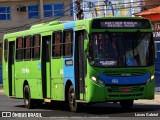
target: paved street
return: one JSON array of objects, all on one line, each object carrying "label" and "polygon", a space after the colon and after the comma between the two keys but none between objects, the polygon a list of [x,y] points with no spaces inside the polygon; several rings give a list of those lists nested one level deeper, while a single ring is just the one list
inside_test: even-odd
[{"label": "paved street", "polygon": [[48,116],[54,118],[78,118],[86,117],[93,118],[110,118],[121,117],[119,118],[126,117],[139,117],[139,115],[143,115],[147,116],[151,115],[154,116],[154,120],[155,118],[159,118],[160,116],[160,95],[156,94],[156,96],[155,100],[136,100],[132,110],[130,111],[123,111],[120,106],[119,104],[105,103],[96,104],[90,105],[84,105],[80,111],[81,112],[75,113],[70,112],[62,105],[57,105],[59,104],[53,105],[49,104],[43,105],[40,107],[35,109],[31,109],[29,110],[24,107],[23,100],[21,99],[13,99],[6,97],[8,96],[3,95],[3,91],[1,89],[0,91],[0,116],[2,116],[2,112],[6,111],[18,113],[23,113],[27,112],[32,113],[41,113],[42,118],[43,117],[47,117]]}]

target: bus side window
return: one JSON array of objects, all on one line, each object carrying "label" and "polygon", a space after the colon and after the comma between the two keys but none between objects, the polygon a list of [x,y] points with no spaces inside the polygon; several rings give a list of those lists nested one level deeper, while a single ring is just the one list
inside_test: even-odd
[{"label": "bus side window", "polygon": [[72,48],[73,44],[72,46],[73,36],[73,31],[72,30],[68,30],[64,32],[63,43],[63,56],[66,57],[72,57]]},{"label": "bus side window", "polygon": [[53,33],[52,44],[52,57],[60,57],[62,52],[61,42],[62,40],[61,41],[62,37],[62,33],[60,32],[55,32],[57,33]]},{"label": "bus side window", "polygon": [[25,43],[24,48],[24,59],[27,60],[31,59],[31,39],[32,41],[31,37],[32,38],[31,36],[28,36],[24,38],[24,45]]},{"label": "bus side window", "polygon": [[35,59],[40,59],[40,35],[36,34],[38,35],[34,35],[33,37],[32,46],[32,58]]},{"label": "bus side window", "polygon": [[20,37],[16,39],[16,60],[20,61],[23,60],[23,39],[24,38]]},{"label": "bus side window", "polygon": [[8,40],[6,38],[4,41],[4,59],[6,63],[8,59]]}]

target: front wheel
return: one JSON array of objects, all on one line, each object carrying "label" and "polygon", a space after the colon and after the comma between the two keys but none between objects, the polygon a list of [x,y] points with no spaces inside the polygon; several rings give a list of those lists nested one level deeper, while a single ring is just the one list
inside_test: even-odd
[{"label": "front wheel", "polygon": [[24,103],[25,107],[29,109],[34,108],[35,104],[34,100],[32,98],[31,100],[31,95],[29,85],[25,85],[23,93]]},{"label": "front wheel", "polygon": [[70,86],[68,92],[68,97],[69,107],[72,112],[76,112],[77,110],[77,104],[74,90],[73,86]]},{"label": "front wheel", "polygon": [[133,109],[132,108],[134,100],[122,100],[124,101],[120,101],[120,106],[121,104],[122,109],[127,110]]}]

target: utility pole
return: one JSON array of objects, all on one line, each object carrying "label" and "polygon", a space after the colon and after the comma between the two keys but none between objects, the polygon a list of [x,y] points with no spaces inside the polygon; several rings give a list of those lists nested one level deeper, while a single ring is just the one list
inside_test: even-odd
[{"label": "utility pole", "polygon": [[77,11],[76,9],[77,13],[76,14],[77,20],[79,20],[83,19],[83,11],[81,7],[81,1],[80,0],[76,0],[75,5],[76,3],[76,7]]},{"label": "utility pole", "polygon": [[106,10],[107,12],[107,6],[111,6],[112,12],[113,17],[114,15],[114,11],[113,6],[111,2],[112,1],[106,0],[105,0]]},{"label": "utility pole", "polygon": [[43,0],[40,0],[39,2],[40,14],[40,19],[43,23],[44,21],[44,17],[43,13],[44,9],[43,11],[43,4],[44,6]]}]

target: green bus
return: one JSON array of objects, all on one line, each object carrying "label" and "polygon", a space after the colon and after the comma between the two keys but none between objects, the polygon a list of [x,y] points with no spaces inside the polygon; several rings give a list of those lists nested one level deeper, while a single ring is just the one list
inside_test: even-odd
[{"label": "green bus", "polygon": [[155,71],[154,60],[154,45],[151,25],[148,19],[137,17],[101,17],[63,23],[56,21],[34,25],[30,29],[4,35],[3,48],[3,85],[5,94],[12,98],[24,99],[25,107],[30,109],[42,102],[62,101],[66,102],[71,111],[77,111],[79,103],[119,102],[121,107],[127,109],[132,108],[134,100],[143,99],[154,99],[154,92],[155,82],[154,75]]}]

